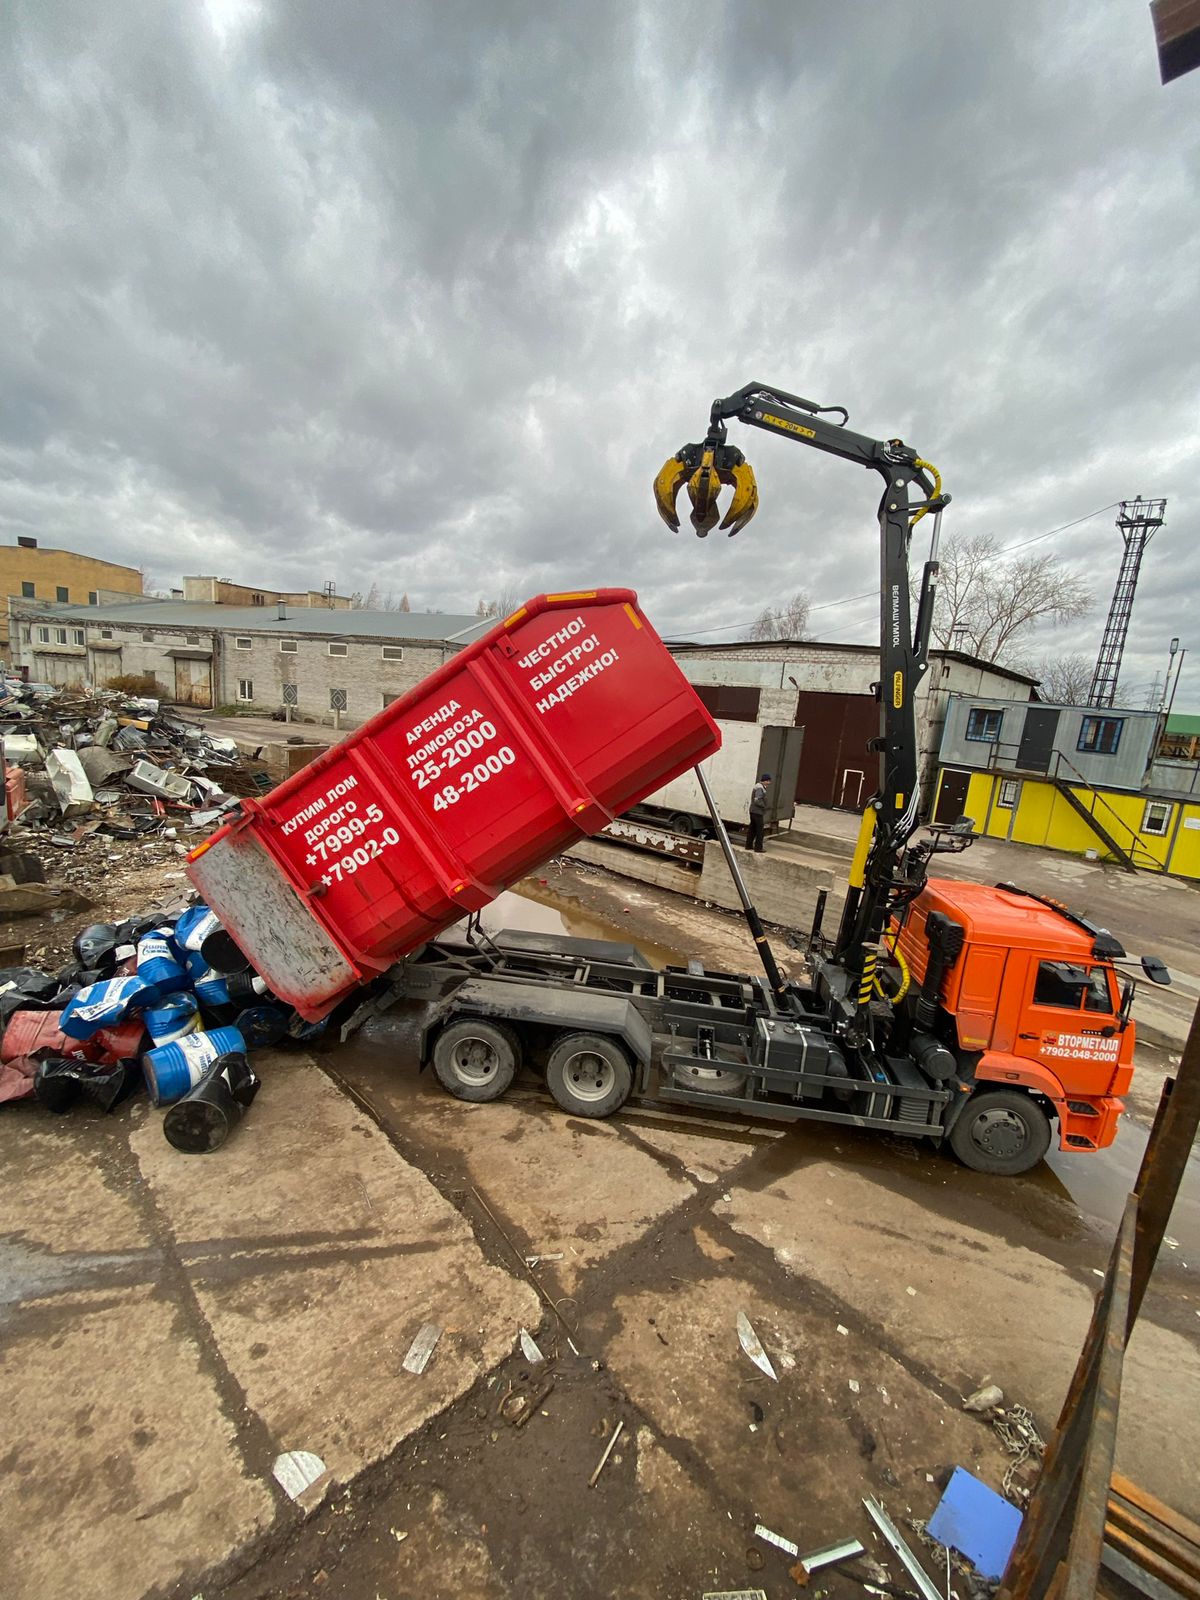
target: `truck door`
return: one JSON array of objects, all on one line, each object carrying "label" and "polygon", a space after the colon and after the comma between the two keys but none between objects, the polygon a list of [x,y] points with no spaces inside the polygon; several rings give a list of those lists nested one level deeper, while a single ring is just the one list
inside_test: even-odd
[{"label": "truck door", "polygon": [[1067,1092],[1085,1096],[1108,1094],[1119,1061],[1122,1039],[1117,1026],[1115,999],[1107,968],[1089,963],[1044,958],[1030,961],[1026,1001],[1012,1048],[1014,1054],[1041,1061],[1061,1080]]}]

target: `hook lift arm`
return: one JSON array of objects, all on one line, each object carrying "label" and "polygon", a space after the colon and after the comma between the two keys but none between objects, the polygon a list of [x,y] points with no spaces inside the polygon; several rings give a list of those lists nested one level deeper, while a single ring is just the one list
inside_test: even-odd
[{"label": "hook lift arm", "polygon": [[[732,536],[748,523],[758,507],[758,492],[753,472],[740,451],[727,443],[727,421],[734,419],[878,472],[885,481],[878,511],[881,542],[881,679],[874,689],[880,704],[880,735],[871,743],[879,758],[878,789],[866,806],[838,935],[823,969],[826,986],[850,1040],[866,1040],[870,1030],[868,1007],[875,982],[878,948],[891,913],[908,904],[924,882],[926,860],[937,843],[915,847],[902,871],[905,847],[916,827],[920,799],[915,694],[926,669],[936,587],[941,512],[950,501],[936,469],[899,439],[879,440],[849,430],[845,407],[819,405],[774,386],[754,382],[712,403],[708,430],[702,442],[685,446],[665,464],[654,482],[658,512],[673,530],[680,528],[674,501],[685,482],[693,508],[690,519],[697,534],[704,538],[718,522],[717,495],[722,484],[734,488],[732,503],[721,526]],[[931,548],[922,570],[915,621],[911,616],[908,559],[913,528],[928,512],[933,514]]]}]

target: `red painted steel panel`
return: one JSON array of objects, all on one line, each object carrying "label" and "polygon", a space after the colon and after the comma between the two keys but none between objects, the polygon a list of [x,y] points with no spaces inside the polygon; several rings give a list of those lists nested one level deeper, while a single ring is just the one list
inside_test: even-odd
[{"label": "red painted steel panel", "polygon": [[720,747],[717,727],[627,589],[536,597],[342,742],[260,800],[244,800],[240,817],[192,854],[188,874],[253,960],[258,944],[280,992],[280,951],[266,952],[271,932],[257,929],[249,895],[213,852],[238,849],[238,834],[250,830],[328,940],[357,976],[347,983],[344,965],[327,985],[306,979],[301,993],[281,994],[308,1017],[321,1016],[355,981],[378,973],[583,835],[597,834],[613,817]]}]

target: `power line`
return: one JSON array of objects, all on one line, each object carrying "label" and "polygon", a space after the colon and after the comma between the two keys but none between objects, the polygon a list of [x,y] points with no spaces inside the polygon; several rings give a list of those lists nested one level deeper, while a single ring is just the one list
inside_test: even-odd
[{"label": "power line", "polygon": [[1039,542],[1056,534],[1093,519],[1093,518],[1117,507],[1120,502],[1113,502],[1103,507],[1072,521],[1026,540],[1008,545],[1002,546],[999,553],[1004,553],[1023,548],[1034,543]]},{"label": "power line", "polygon": [[[1107,505],[1072,521],[1054,528],[1029,539],[1000,547],[998,554],[1005,554],[1041,541],[1086,522],[1118,506],[1120,502],[1112,502]],[[693,638],[717,632],[753,627],[758,617],[745,621],[719,625],[704,629],[692,630],[686,635],[672,636],[664,642],[690,642]],[[808,608],[812,612],[851,604],[865,599],[878,597],[878,590],[871,590],[857,595],[814,604]]]}]

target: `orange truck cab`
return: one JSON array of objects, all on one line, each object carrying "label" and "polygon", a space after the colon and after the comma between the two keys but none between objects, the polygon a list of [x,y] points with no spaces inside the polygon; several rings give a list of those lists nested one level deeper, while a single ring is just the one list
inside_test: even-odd
[{"label": "orange truck cab", "polygon": [[[1032,1096],[1057,1123],[1059,1148],[1082,1151],[1101,1150],[1113,1141],[1133,1071],[1135,1032],[1113,960],[1126,954],[1116,939],[1058,904],[1013,888],[931,878],[908,910],[896,943],[911,975],[912,989],[936,987],[940,1037],[957,1056],[964,1089],[991,1083]],[[939,960],[947,928],[955,930],[950,937],[952,948]]]}]

